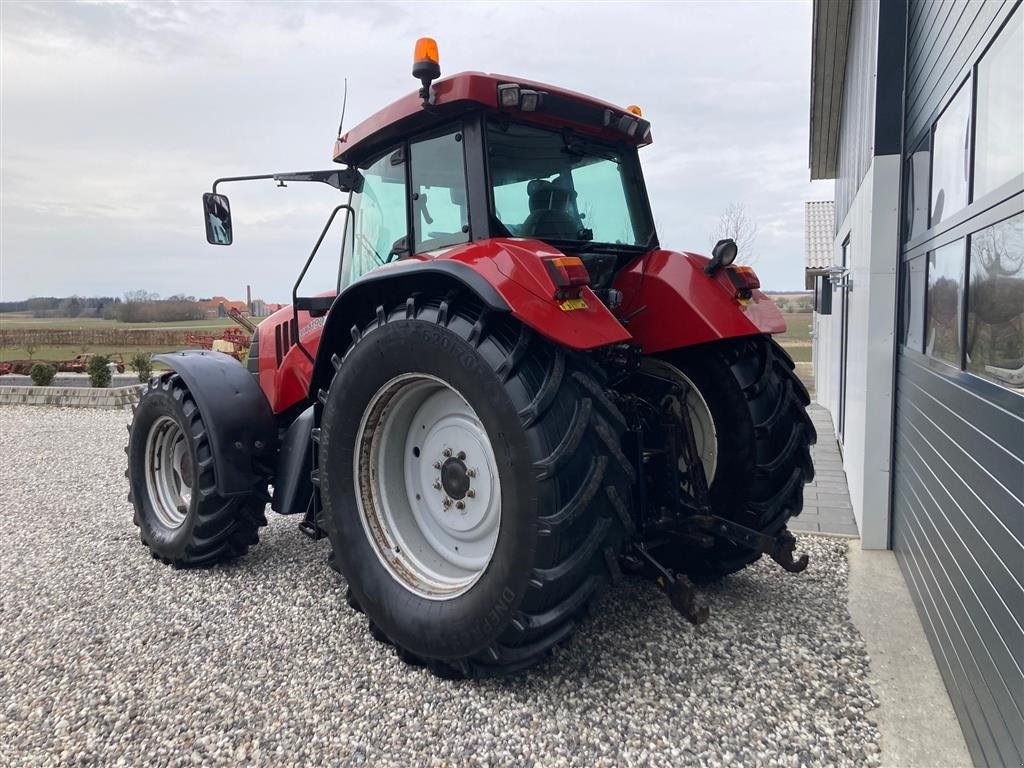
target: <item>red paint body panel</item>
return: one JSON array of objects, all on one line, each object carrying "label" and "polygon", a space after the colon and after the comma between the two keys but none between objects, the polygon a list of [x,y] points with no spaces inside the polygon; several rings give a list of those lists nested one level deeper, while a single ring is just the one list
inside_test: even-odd
[{"label": "red paint body panel", "polygon": [[635,342],[641,345],[645,353],[654,353],[729,338],[765,333],[780,333],[785,331],[785,321],[773,301],[760,291],[753,291],[751,301],[743,303],[734,298],[735,290],[724,270],[710,278],[703,270],[709,258],[695,254],[656,250],[643,256],[618,275],[615,285],[624,295],[620,316],[627,317],[641,308],[647,307],[629,320],[627,327]]},{"label": "red paint body panel", "polygon": [[[259,339],[259,383],[274,413],[279,414],[298,403],[306,400],[312,376],[313,364],[297,345],[290,345],[288,351],[283,354],[280,368],[277,363],[277,334],[274,330],[280,325],[282,333],[287,332],[293,317],[292,306],[286,306],[265,319],[258,325]],[[308,312],[301,311],[298,317],[300,340],[314,359],[320,342],[324,318],[311,318]]]},{"label": "red paint body panel", "polygon": [[[468,106],[475,106],[516,115],[518,119],[556,127],[571,126],[579,131],[615,141],[630,141],[640,145],[640,139],[631,139],[615,129],[598,127],[584,123],[577,124],[563,118],[553,118],[542,111],[524,112],[518,109],[499,109],[497,101],[497,85],[503,83],[516,83],[524,87],[571,99],[604,109],[612,109],[618,116],[627,113],[624,108],[567,89],[510,76],[469,71],[460,73],[435,81],[431,86],[434,97],[434,107],[441,107],[464,103]],[[342,135],[335,143],[333,157],[336,162],[348,162],[348,158],[359,153],[361,143],[372,139],[376,134],[397,124],[422,115],[424,110],[418,91],[414,91],[377,112]]]},{"label": "red paint body panel", "polygon": [[[625,294],[619,317],[627,317],[642,306],[647,308],[623,325],[587,287],[579,293],[588,307],[565,312],[554,297],[555,287],[542,258],[564,255],[560,251],[538,240],[515,238],[494,238],[450,248],[437,254],[411,257],[419,262],[433,259],[459,261],[483,277],[509,306],[513,316],[552,342],[576,350],[587,350],[622,342],[638,343],[648,354],[727,338],[785,331],[785,322],[773,302],[759,290],[744,304],[734,298],[735,290],[724,271],[710,278],[703,270],[708,258],[694,254],[657,250],[643,256],[618,275],[615,286]],[[299,347],[291,343],[277,366],[277,335],[287,333],[292,317],[291,307],[284,307],[259,325],[259,379],[275,414],[307,401],[314,366]],[[316,357],[325,321],[300,311],[298,320],[299,338],[311,356]],[[374,275],[393,270],[398,274],[408,259],[375,270]]]},{"label": "red paint body panel", "polygon": [[564,256],[562,252],[540,241],[516,238],[494,238],[447,250],[441,257],[459,261],[471,267],[491,284],[511,308],[512,315],[546,338],[571,349],[584,350],[629,340],[630,335],[615,317],[593,293],[590,288],[582,288],[580,295],[588,306],[584,309],[564,311],[554,297],[555,286],[541,258]]}]

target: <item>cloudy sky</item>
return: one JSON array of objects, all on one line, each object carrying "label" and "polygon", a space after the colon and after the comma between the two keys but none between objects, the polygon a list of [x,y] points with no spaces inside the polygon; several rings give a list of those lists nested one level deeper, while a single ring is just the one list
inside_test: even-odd
[{"label": "cloudy sky", "polygon": [[439,41],[443,74],[473,69],[521,76],[580,90],[621,105],[639,103],[652,123],[656,142],[641,153],[662,244],[675,249],[708,251],[708,234],[729,202],[743,202],[758,226],[757,270],[769,290],[802,287],[803,201],[832,198],[831,182],[809,182],[807,164],[811,5],[807,2],[554,3],[412,3],[280,4],[127,2],[1,4],[0,295],[6,301],[35,295],[114,294],[141,288],[160,293],[242,296],[247,282],[267,300],[283,300],[336,198],[323,185],[237,185],[230,189],[236,232],[234,248],[206,246],[199,198],[216,176],[329,167],[345,77],[349,80],[347,127],[417,86],[409,74],[414,39],[428,34]]}]

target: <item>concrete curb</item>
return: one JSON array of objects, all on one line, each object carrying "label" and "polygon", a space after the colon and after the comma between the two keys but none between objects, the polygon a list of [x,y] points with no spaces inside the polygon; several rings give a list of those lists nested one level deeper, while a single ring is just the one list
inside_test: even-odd
[{"label": "concrete curb", "polygon": [[74,386],[63,387],[17,386],[0,386],[0,405],[35,405],[84,408],[95,408],[111,410],[128,409],[138,401],[140,392],[145,385],[140,384],[130,386],[111,388],[94,388]]}]

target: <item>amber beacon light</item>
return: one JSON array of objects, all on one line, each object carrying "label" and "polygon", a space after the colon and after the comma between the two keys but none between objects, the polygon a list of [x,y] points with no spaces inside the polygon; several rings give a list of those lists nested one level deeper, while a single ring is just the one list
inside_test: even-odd
[{"label": "amber beacon light", "polygon": [[414,60],[412,72],[413,76],[421,81],[420,95],[423,99],[425,105],[430,103],[430,85],[432,81],[440,76],[440,70],[438,49],[436,41],[432,38],[426,37],[417,39],[414,51]]}]

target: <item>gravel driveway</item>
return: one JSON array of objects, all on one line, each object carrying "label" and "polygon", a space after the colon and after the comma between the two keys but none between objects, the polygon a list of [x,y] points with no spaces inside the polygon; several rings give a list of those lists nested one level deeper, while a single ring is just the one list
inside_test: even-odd
[{"label": "gravel driveway", "polygon": [[671,610],[667,601],[651,583],[628,580],[608,593],[597,616],[543,667],[510,679],[480,683],[444,681],[404,664],[367,634],[364,619],[343,605],[343,582],[326,567],[327,542],[311,543],[296,530],[297,520],[274,516],[259,545],[241,563],[206,571],[175,571],[150,559],[134,528],[123,476],[126,415],[113,412],[11,406],[0,410],[0,570],[4,598],[0,631],[0,764],[242,764],[599,766],[604,765],[877,765],[879,735],[868,715],[876,700],[866,681],[867,655],[846,611],[846,541],[802,536],[799,545],[812,554],[809,570],[796,577],[765,561],[703,593],[712,610],[708,624],[694,629]]}]

